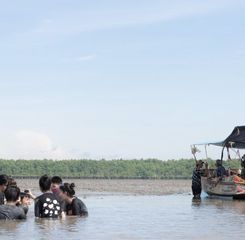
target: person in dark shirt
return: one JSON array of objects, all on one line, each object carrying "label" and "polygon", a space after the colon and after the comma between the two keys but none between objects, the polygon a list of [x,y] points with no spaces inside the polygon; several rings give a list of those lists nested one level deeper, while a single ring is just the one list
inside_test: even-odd
[{"label": "person in dark shirt", "polygon": [[6,200],[6,204],[2,205],[0,205],[0,219],[6,219],[10,220],[19,219],[26,219],[26,215],[23,209],[23,208],[17,206],[17,204],[19,200],[20,193],[20,189],[16,186],[9,186],[4,192]]},{"label": "person in dark shirt", "polygon": [[[196,166],[194,170],[193,169],[192,182],[192,187],[193,199],[200,199],[202,189],[201,182],[201,176],[205,175],[204,174],[204,170],[202,169],[204,162],[202,160],[198,160],[197,162],[196,160]],[[207,162],[205,165],[207,169]]]},{"label": "person in dark shirt", "polygon": [[44,175],[40,177],[39,182],[40,189],[43,193],[42,195],[38,196],[35,200],[34,209],[35,215],[36,217],[45,218],[57,218],[60,216],[61,212],[60,204],[56,197],[55,196],[51,191],[50,189],[51,187],[51,179],[46,175]]},{"label": "person in dark shirt", "polygon": [[0,205],[3,204],[4,204],[4,192],[7,187],[8,183],[8,176],[4,174],[1,174],[0,177]]},{"label": "person in dark shirt", "polygon": [[215,164],[217,168],[216,169],[214,173],[216,175],[213,177],[216,177],[220,179],[221,179],[226,176],[227,176],[227,172],[223,165],[222,166],[222,161],[219,159],[217,159]]},{"label": "person in dark shirt", "polygon": [[83,202],[78,198],[75,195],[75,191],[74,189],[75,185],[74,183],[68,184],[70,183],[64,183],[64,184],[60,186],[61,193],[60,194],[61,199],[63,199],[66,203],[66,207],[65,209],[66,215],[71,215],[84,216],[88,216],[88,212],[87,208]]}]

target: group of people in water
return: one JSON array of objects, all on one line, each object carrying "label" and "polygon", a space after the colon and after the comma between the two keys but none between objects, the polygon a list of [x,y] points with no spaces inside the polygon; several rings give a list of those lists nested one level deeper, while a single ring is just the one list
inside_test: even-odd
[{"label": "group of people in water", "polygon": [[63,183],[61,177],[57,176],[49,177],[48,175],[44,175],[39,178],[39,187],[42,193],[40,196],[35,197],[29,190],[25,190],[21,192],[19,187],[14,179],[4,174],[0,175],[0,219],[26,219],[29,208],[31,201],[34,201],[34,211],[35,217],[42,218],[62,218],[66,216],[72,215],[81,216],[88,216],[88,211],[86,206],[81,199],[75,196],[75,183]]}]

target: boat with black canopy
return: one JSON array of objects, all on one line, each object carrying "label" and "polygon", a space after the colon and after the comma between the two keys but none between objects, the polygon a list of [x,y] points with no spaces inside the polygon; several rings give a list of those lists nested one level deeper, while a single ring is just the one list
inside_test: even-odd
[{"label": "boat with black canopy", "polygon": [[228,158],[232,161],[231,159],[230,150],[234,150],[234,151],[238,156],[240,160],[241,165],[241,169],[227,169],[224,175],[218,177],[215,173],[216,173],[217,169],[212,169],[208,168],[205,170],[205,174],[201,177],[202,191],[206,192],[210,196],[214,196],[231,197],[234,199],[245,199],[245,155],[242,157],[240,157],[239,149],[245,149],[245,126],[236,126],[232,132],[225,140],[218,142],[210,142],[202,144],[195,144],[191,145],[192,154],[193,154],[196,161],[196,155],[199,151],[197,147],[199,145],[204,145],[205,147],[206,157],[207,155],[207,146],[212,145],[217,146],[222,148],[221,155],[220,159],[216,161],[222,166],[223,162],[225,148],[227,150],[227,154]]}]

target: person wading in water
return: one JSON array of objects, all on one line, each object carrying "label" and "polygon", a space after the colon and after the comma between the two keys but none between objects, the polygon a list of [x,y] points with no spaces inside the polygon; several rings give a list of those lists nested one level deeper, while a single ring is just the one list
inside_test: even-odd
[{"label": "person wading in water", "polygon": [[[192,178],[192,187],[193,199],[200,199],[202,189],[201,182],[201,176],[204,176],[204,169],[202,169],[204,162],[202,160],[198,160],[197,162],[196,160],[196,165],[193,171]],[[207,163],[205,163],[205,167],[207,168]]]}]

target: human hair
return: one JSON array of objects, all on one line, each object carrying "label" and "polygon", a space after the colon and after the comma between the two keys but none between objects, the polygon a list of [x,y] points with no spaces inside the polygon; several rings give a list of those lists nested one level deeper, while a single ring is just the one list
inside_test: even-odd
[{"label": "human hair", "polygon": [[8,186],[5,191],[4,194],[7,202],[15,202],[19,199],[20,193],[20,189],[16,186]]},{"label": "human hair", "polygon": [[8,181],[7,185],[10,186],[17,186],[17,183],[15,179],[11,177],[8,177]]},{"label": "human hair", "polygon": [[222,166],[222,161],[219,159],[217,159],[215,164],[218,168],[218,166]]},{"label": "human hair", "polygon": [[0,177],[0,185],[7,185],[8,183],[8,176],[4,174],[1,174]]},{"label": "human hair", "polygon": [[60,186],[60,190],[63,192],[67,192],[67,194],[69,197],[73,197],[75,195],[75,191],[74,189],[75,185],[74,183],[68,184],[70,183],[64,183],[64,184]]},{"label": "human hair", "polygon": [[62,184],[62,180],[61,177],[57,176],[53,176],[51,179],[51,183],[58,184]]},{"label": "human hair", "polygon": [[22,201],[24,197],[30,198],[30,195],[29,194],[24,192],[20,192],[20,200]]},{"label": "human hair", "polygon": [[41,176],[39,180],[39,185],[40,189],[42,192],[46,192],[46,191],[50,190],[51,185],[51,181],[50,177],[47,176],[49,175],[44,174],[46,175]]}]

